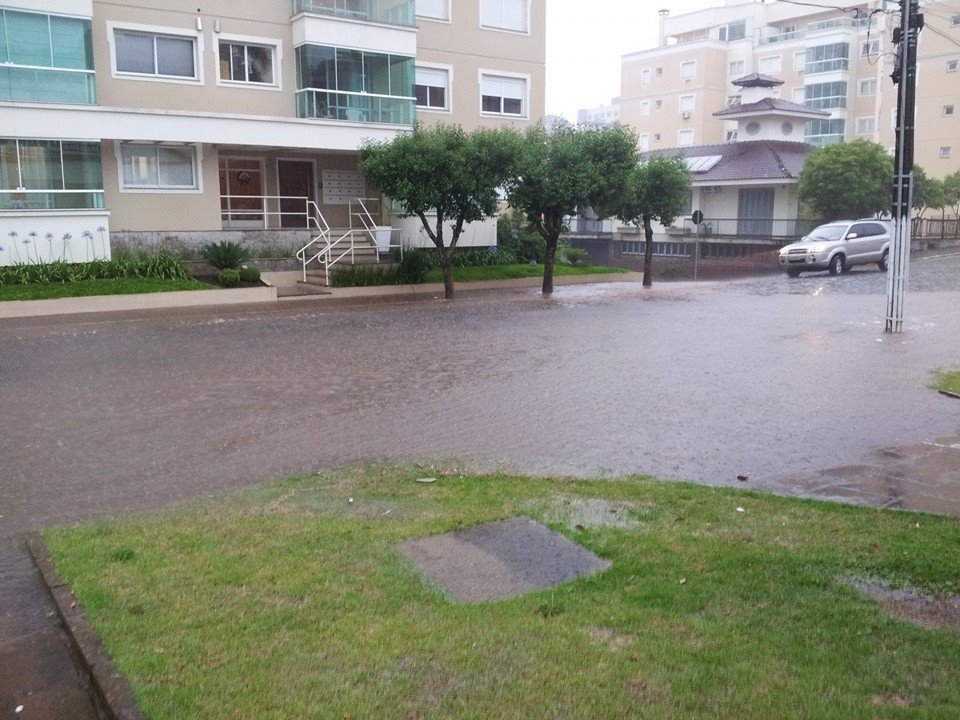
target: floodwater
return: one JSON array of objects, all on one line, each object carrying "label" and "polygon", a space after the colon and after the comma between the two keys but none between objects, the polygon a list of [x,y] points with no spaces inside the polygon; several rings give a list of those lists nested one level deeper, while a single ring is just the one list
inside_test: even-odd
[{"label": "floodwater", "polygon": [[0,537],[46,524],[161,505],[259,481],[365,461],[391,459],[491,470],[607,477],[634,473],[870,504],[947,512],[960,511],[960,401],[926,389],[932,369],[960,367],[960,255],[912,262],[905,333],[884,334],[885,276],[871,268],[842,276],[768,277],[720,283],[659,283],[647,291],[632,282],[559,288],[550,300],[533,290],[464,294],[455,301],[374,302],[346,308],[312,300],[253,307],[31,319],[0,322],[0,386],[4,403]]}]

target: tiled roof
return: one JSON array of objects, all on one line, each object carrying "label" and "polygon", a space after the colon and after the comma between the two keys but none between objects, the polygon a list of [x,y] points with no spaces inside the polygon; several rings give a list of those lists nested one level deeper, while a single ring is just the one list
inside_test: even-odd
[{"label": "tiled roof", "polygon": [[704,171],[692,173],[691,180],[696,185],[713,183],[758,180],[796,180],[803,166],[804,159],[814,148],[806,143],[768,140],[756,140],[701,146],[673,148],[650,152],[646,155],[659,155],[689,158],[719,155],[721,159]]},{"label": "tiled roof", "polygon": [[742,87],[772,87],[784,84],[783,80],[768,75],[757,73],[751,73],[732,81],[732,84]]},{"label": "tiled roof", "polygon": [[752,113],[787,112],[791,114],[800,114],[815,117],[825,117],[830,114],[822,110],[811,108],[795,103],[777,98],[765,98],[756,102],[745,104],[733,104],[713,113],[714,117],[722,117],[735,116]]}]

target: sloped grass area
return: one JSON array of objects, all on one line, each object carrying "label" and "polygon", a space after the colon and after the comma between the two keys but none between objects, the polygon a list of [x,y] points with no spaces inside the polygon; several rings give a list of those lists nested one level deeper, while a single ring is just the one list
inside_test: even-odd
[{"label": "sloped grass area", "polygon": [[[498,280],[537,277],[543,278],[543,265],[511,264],[506,265],[454,267],[453,274],[455,282]],[[628,273],[628,270],[607,266],[578,266],[554,265],[554,277],[565,276]],[[426,282],[443,282],[442,270],[434,269],[427,272]]]},{"label": "sloped grass area", "polygon": [[123,278],[84,280],[69,282],[61,282],[9,285],[0,285],[0,301],[51,299],[70,297],[129,294],[192,290],[215,289],[212,285],[191,279]]},{"label": "sloped grass area", "polygon": [[[957,718],[960,708],[960,632],[919,628],[885,615],[879,605],[847,584],[855,578],[933,593],[956,593],[960,584],[960,526],[955,518],[853,507],[645,479],[581,480],[478,476],[432,469],[376,466],[290,479],[173,512],[49,530],[45,535],[61,574],[73,587],[147,714],[153,720],[193,718],[627,718]],[[538,519],[613,563],[605,572],[518,598],[475,605],[453,605],[403,560],[394,543],[518,514]]]},{"label": "sloped grass area", "polygon": [[933,389],[960,394],[960,370],[949,371],[945,370],[938,370],[933,373],[934,377],[933,385]]}]

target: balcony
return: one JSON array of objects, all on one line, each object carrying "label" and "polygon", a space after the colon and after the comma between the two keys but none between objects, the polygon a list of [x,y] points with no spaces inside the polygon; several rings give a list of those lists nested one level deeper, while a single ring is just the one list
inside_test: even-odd
[{"label": "balcony", "polygon": [[415,98],[356,92],[347,92],[308,88],[296,92],[297,116],[301,118],[308,118],[342,120],[369,123],[378,123],[410,126],[415,118]]},{"label": "balcony", "polygon": [[415,26],[415,0],[293,0],[293,14],[297,15],[302,13],[326,15],[353,20],[411,27]]}]

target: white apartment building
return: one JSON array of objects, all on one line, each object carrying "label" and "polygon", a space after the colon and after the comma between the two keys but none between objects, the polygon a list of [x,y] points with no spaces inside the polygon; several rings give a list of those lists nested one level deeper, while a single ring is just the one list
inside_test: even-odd
[{"label": "white apartment building", "polygon": [[[890,77],[895,60],[892,30],[900,24],[899,4],[880,0],[837,0],[822,8],[806,4],[728,0],[720,6],[676,16],[651,4],[651,21],[655,12],[660,22],[659,46],[622,56],[621,120],[638,131],[647,150],[736,141],[737,122],[714,117],[714,112],[741,100],[732,81],[753,72],[782,79],[779,98],[828,112],[829,116],[806,122],[804,140],[814,146],[864,137],[893,150],[895,143],[895,113],[897,90]],[[960,168],[960,73],[960,0],[935,0],[920,5],[926,23],[919,40],[915,161],[931,176],[942,177]]]},{"label": "white apartment building", "polygon": [[620,103],[619,98],[612,98],[610,105],[602,105],[598,107],[579,109],[577,115],[577,125],[597,126],[612,125],[620,121]]},{"label": "white apartment building", "polygon": [[251,3],[130,0],[0,0],[0,264],[63,257],[77,261],[109,253],[109,240],[140,235],[216,237],[212,233],[283,233],[304,238],[316,210],[332,228],[350,224],[350,202],[370,194],[356,166],[358,148],[365,139],[388,140],[415,123],[457,123],[467,129],[502,124],[521,126],[538,121],[544,113],[545,57],[545,0],[266,0]]}]

